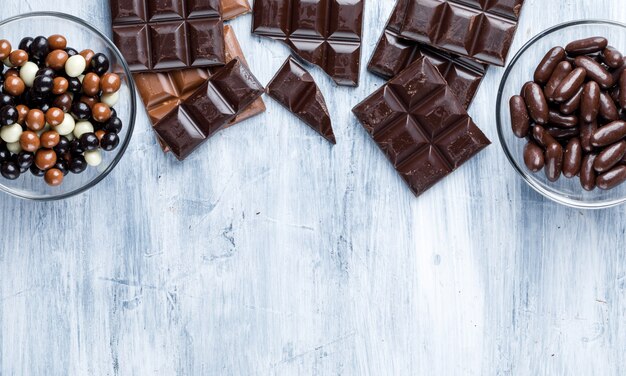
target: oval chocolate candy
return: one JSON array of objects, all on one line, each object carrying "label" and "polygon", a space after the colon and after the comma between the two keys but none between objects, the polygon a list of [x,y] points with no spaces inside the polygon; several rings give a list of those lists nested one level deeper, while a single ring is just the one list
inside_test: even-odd
[{"label": "oval chocolate candy", "polygon": [[576,137],[580,135],[580,128],[578,127],[569,128],[555,127],[547,127],[546,130],[553,138],[558,139],[563,139],[567,140],[573,137]]},{"label": "oval chocolate candy", "polygon": [[525,164],[529,170],[533,172],[537,172],[544,168],[545,162],[544,151],[538,145],[531,141],[529,141],[525,146],[523,156]]},{"label": "oval chocolate candy", "polygon": [[549,145],[558,143],[555,138],[548,133],[545,128],[540,125],[536,125],[532,127],[532,137],[543,149],[547,149]]},{"label": "oval chocolate candy", "polygon": [[582,146],[578,138],[572,138],[568,143],[565,150],[562,167],[563,175],[568,178],[571,178],[575,176],[579,173],[582,162]]},{"label": "oval chocolate candy", "polygon": [[617,69],[621,67],[624,63],[623,54],[615,48],[611,46],[607,46],[602,53],[603,61],[607,66],[613,69]]},{"label": "oval chocolate candy", "polygon": [[602,173],[608,171],[620,162],[626,153],[626,141],[622,140],[606,148],[599,153],[595,160],[594,164],[594,168],[598,173]]},{"label": "oval chocolate candy", "polygon": [[589,54],[602,51],[606,48],[608,44],[608,40],[603,37],[591,37],[588,38],[577,40],[570,43],[565,47],[566,52],[571,55],[578,55]]},{"label": "oval chocolate candy", "polygon": [[580,67],[576,67],[567,77],[565,77],[562,81],[558,88],[556,90],[554,94],[554,100],[558,102],[564,102],[568,100],[574,96],[583,84],[585,80],[586,76],[586,70]]},{"label": "oval chocolate candy", "polygon": [[601,147],[605,146],[610,145],[617,142],[626,137],[626,121],[617,120],[606,125],[594,131],[591,140],[591,144],[596,147]]},{"label": "oval chocolate candy", "polygon": [[514,95],[509,101],[511,121],[511,126],[514,134],[519,138],[523,138],[527,136],[530,128],[530,118],[528,113],[526,104],[523,97],[518,95]]},{"label": "oval chocolate candy", "polygon": [[599,111],[600,105],[600,92],[601,94],[600,86],[594,81],[589,81],[584,85],[580,108],[581,117],[585,122],[589,123],[596,120]]},{"label": "oval chocolate candy", "polygon": [[554,182],[558,180],[560,176],[562,171],[563,153],[563,149],[561,145],[557,143],[551,143],[547,148],[545,154],[545,174],[549,181]]},{"label": "oval chocolate candy", "polygon": [[581,186],[587,191],[591,191],[595,189],[596,185],[596,172],[593,166],[595,161],[596,155],[594,154],[588,154],[583,157],[579,174]]},{"label": "oval chocolate candy", "polygon": [[534,74],[534,81],[540,84],[546,84],[553,74],[558,65],[564,60],[566,56],[566,52],[563,47],[557,46],[548,51],[537,67]]},{"label": "oval chocolate candy", "polygon": [[579,109],[582,96],[583,87],[581,86],[573,97],[566,101],[562,103],[559,109],[562,114],[569,115],[575,112],[575,111]]},{"label": "oval chocolate candy", "polygon": [[619,113],[614,101],[608,93],[604,91],[600,93],[599,114],[602,118],[610,122],[614,121],[619,119]]},{"label": "oval chocolate candy", "polygon": [[524,98],[531,118],[538,124],[544,125],[548,123],[549,112],[549,108],[542,89],[537,83],[532,83],[527,85],[524,93]]},{"label": "oval chocolate candy", "polygon": [[626,165],[619,165],[611,170],[597,177],[596,182],[597,187],[604,190],[608,190],[616,187],[626,181]]},{"label": "oval chocolate candy", "polygon": [[597,122],[588,123],[581,120],[579,125],[580,131],[580,138],[583,149],[587,152],[591,152],[594,148],[591,141],[592,137],[594,133],[597,129]]},{"label": "oval chocolate candy", "polygon": [[595,60],[589,57],[585,56],[578,56],[575,60],[575,66],[585,69],[587,78],[597,82],[600,86],[604,89],[610,88],[614,84],[614,80],[612,75],[599,63]]},{"label": "oval chocolate candy", "polygon": [[565,61],[561,61],[554,70],[547,83],[544,90],[545,97],[549,100],[554,101],[554,94],[557,88],[563,80],[573,69],[571,63]]},{"label": "oval chocolate candy", "polygon": [[554,110],[549,110],[549,124],[554,125],[559,127],[570,128],[578,126],[579,121],[578,117],[574,115],[564,115],[558,111]]}]

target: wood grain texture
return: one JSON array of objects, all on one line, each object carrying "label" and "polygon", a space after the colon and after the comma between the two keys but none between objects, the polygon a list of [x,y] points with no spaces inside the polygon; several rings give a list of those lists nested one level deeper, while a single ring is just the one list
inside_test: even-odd
[{"label": "wood grain texture", "polygon": [[[270,99],[266,114],[220,133],[182,164],[161,153],[143,112],[126,156],[113,173],[91,192],[62,202],[34,203],[0,196],[0,375],[523,375],[626,375],[626,272],[624,207],[601,211],[579,211],[557,206],[531,191],[513,171],[497,143],[495,124],[495,94],[503,69],[491,68],[470,113],[495,144],[420,198],[416,200],[348,110],[383,83],[364,69],[394,2],[390,0],[367,1],[361,87],[337,89],[319,68],[310,68],[329,104],[339,144],[333,147]],[[513,52],[536,33],[562,21],[584,18],[626,19],[626,11],[620,0],[527,0]],[[106,31],[110,17],[105,0],[5,0],[0,18],[36,10],[70,11]],[[232,22],[252,68],[262,82],[267,83],[289,53],[284,45],[250,35],[250,15]]]}]

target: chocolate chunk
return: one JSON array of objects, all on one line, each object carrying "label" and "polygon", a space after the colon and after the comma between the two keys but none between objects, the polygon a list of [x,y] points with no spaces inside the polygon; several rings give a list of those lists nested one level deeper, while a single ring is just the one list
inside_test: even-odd
[{"label": "chocolate chunk", "polygon": [[223,37],[223,27],[220,0],[110,0],[114,41],[126,59],[132,72],[161,71],[184,68],[216,66],[225,64]]},{"label": "chocolate chunk", "polygon": [[335,137],[332,129],[330,116],[323,96],[311,75],[294,58],[290,56],[283,65],[268,85],[267,92],[270,96],[286,108],[332,143],[336,143]]},{"label": "chocolate chunk", "polygon": [[338,85],[358,86],[359,76],[362,25],[363,17],[363,0],[341,0],[306,2],[298,0],[255,0],[253,11],[254,15],[252,29],[255,34],[284,42],[299,56],[303,59],[322,68]]},{"label": "chocolate chunk", "polygon": [[450,88],[441,74],[428,59],[420,58],[353,109],[354,113],[363,126],[376,142],[417,197],[451,173],[491,143],[476,126]]},{"label": "chocolate chunk", "polygon": [[504,66],[517,26],[519,16],[524,0],[414,0],[406,2],[406,12],[400,28],[400,35],[407,39],[429,44],[455,54],[469,57],[484,63]]},{"label": "chocolate chunk", "polygon": [[248,0],[221,0],[222,11],[224,20],[230,20],[242,15],[249,13],[251,11],[251,7]]},{"label": "chocolate chunk", "polygon": [[247,107],[263,94],[264,89],[245,65],[236,57],[214,74],[179,106],[175,108],[161,119],[154,127],[161,140],[166,144],[179,160],[185,159],[188,155],[208,138],[228,124]]}]

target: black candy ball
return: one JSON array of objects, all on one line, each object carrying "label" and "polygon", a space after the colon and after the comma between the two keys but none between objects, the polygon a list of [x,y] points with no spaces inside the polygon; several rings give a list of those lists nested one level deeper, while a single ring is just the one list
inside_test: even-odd
[{"label": "black candy ball", "polygon": [[23,151],[18,154],[17,159],[17,163],[19,167],[21,172],[23,173],[29,170],[29,168],[33,165],[34,159],[34,154],[30,152]]},{"label": "black candy ball", "polygon": [[0,107],[7,106],[7,105],[14,106],[15,104],[15,98],[8,94],[0,94]]},{"label": "black candy ball", "polygon": [[100,145],[104,151],[111,151],[113,150],[119,145],[120,141],[118,134],[113,132],[110,132],[105,134],[100,141]]},{"label": "black candy ball", "polygon": [[92,113],[90,108],[86,103],[80,102],[74,102],[71,109],[71,112],[74,117],[79,120],[86,120],[90,118]]},{"label": "black candy ball", "polygon": [[70,141],[64,136],[60,136],[59,142],[53,149],[56,153],[58,155],[63,155],[69,152],[70,150]]},{"label": "black candy ball", "polygon": [[55,78],[56,74],[56,73],[52,68],[46,67],[44,68],[42,68],[37,71],[36,76],[41,76],[41,75],[50,77]]},{"label": "black candy ball", "polygon": [[30,55],[31,53],[30,49],[34,39],[31,37],[24,37],[20,42],[18,48],[25,51]]},{"label": "black candy ball", "polygon": [[11,158],[11,154],[9,150],[7,149],[6,144],[2,143],[0,143],[0,163],[8,160]]},{"label": "black candy ball", "polygon": [[35,94],[42,95],[49,95],[52,91],[54,83],[52,77],[45,75],[40,75],[35,78],[32,89]]},{"label": "black candy ball", "polygon": [[68,87],[67,91],[75,94],[80,93],[82,90],[82,84],[79,79],[75,77],[70,77],[72,78],[67,78],[68,82]]},{"label": "black candy ball", "polygon": [[7,105],[1,108],[0,109],[0,124],[4,126],[5,125],[11,125],[16,123],[18,119],[19,115],[18,111],[17,110],[14,106]]},{"label": "black candy ball", "polygon": [[57,157],[57,163],[52,167],[58,169],[63,173],[64,177],[65,176],[68,174],[69,170],[69,166],[65,159],[64,159]]},{"label": "black candy ball", "polygon": [[108,59],[105,55],[101,53],[96,53],[93,57],[90,64],[91,64],[92,71],[100,76],[104,74],[109,70],[110,64]]},{"label": "black candy ball", "polygon": [[30,167],[30,172],[35,176],[39,177],[43,177],[45,173],[45,171],[41,170],[33,163]]},{"label": "black candy ball", "polygon": [[107,132],[110,133],[118,133],[122,130],[122,126],[123,126],[122,122],[118,117],[114,117],[116,118],[113,118],[108,121],[103,129]]},{"label": "black candy ball", "polygon": [[39,37],[34,38],[30,47],[30,56],[37,60],[42,61],[46,58],[49,52],[49,44],[47,38],[41,36],[37,36]]},{"label": "black candy ball", "polygon": [[9,180],[14,180],[20,177],[20,169],[17,163],[13,161],[4,161],[0,167],[0,172],[3,177]]},{"label": "black candy ball", "polygon": [[77,174],[79,174],[85,171],[88,165],[82,155],[77,155],[72,158],[69,163],[69,169],[72,173]]},{"label": "black candy ball", "polygon": [[83,150],[88,151],[96,150],[99,146],[99,141],[97,137],[94,133],[91,132],[83,134],[80,138],[80,145]]},{"label": "black candy ball", "polygon": [[69,57],[74,56],[79,54],[79,52],[73,48],[67,47],[65,50],[67,53]]}]

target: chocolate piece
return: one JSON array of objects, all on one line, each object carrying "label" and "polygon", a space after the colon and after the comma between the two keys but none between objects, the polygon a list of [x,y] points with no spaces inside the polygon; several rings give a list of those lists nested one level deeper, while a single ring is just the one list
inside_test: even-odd
[{"label": "chocolate piece", "polygon": [[491,143],[476,126],[434,65],[428,59],[422,58],[416,61],[405,70],[354,108],[353,112],[367,131],[374,139],[415,194],[420,195]]},{"label": "chocolate piece", "polygon": [[267,90],[268,95],[277,101],[329,141],[334,144],[336,143],[335,137],[332,129],[330,116],[323,96],[311,75],[294,58],[290,56],[283,65],[268,85]]},{"label": "chocolate piece", "polygon": [[250,4],[249,4],[248,0],[221,0],[222,11],[222,15],[224,20],[230,20],[242,15],[249,13],[251,10]]},{"label": "chocolate piece", "polygon": [[225,61],[223,39],[223,27],[220,0],[110,0],[114,41],[126,59],[132,72],[161,71],[184,68],[223,65]]},{"label": "chocolate piece", "polygon": [[406,12],[400,30],[400,35],[404,38],[432,45],[458,55],[470,57],[484,63],[504,66],[517,26],[519,16],[524,0],[413,0],[407,2]]},{"label": "chocolate piece", "polygon": [[423,56],[427,58],[437,67],[448,83],[450,87],[465,108],[469,106],[486,72],[487,66],[461,56],[451,54],[424,44],[402,38],[399,34],[402,22],[409,0],[399,0],[393,11],[384,31],[380,38],[375,50],[368,65],[369,71],[386,79],[394,77],[416,60]]},{"label": "chocolate piece", "polygon": [[255,0],[253,12],[254,13],[252,30],[256,34],[284,42],[301,58],[322,68],[338,85],[358,86],[359,76],[362,25],[363,17],[363,0],[335,0],[306,2],[299,0]]},{"label": "chocolate piece", "polygon": [[263,88],[246,66],[236,57],[212,76],[179,106],[163,117],[154,127],[159,137],[171,150],[179,160],[183,160],[196,148],[208,138],[231,122],[240,112],[262,95]]}]

